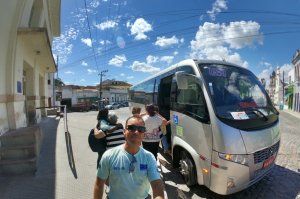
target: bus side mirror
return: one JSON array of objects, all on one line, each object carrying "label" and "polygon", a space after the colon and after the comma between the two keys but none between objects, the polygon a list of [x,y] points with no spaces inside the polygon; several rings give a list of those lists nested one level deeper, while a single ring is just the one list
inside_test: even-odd
[{"label": "bus side mirror", "polygon": [[178,88],[178,89],[183,90],[188,89],[188,81],[194,79],[192,80],[199,81],[201,82],[202,81],[195,76],[196,75],[189,74],[185,72],[181,71],[179,71],[175,73],[175,78]]},{"label": "bus side mirror", "polygon": [[186,76],[187,76],[187,73],[180,71],[178,72],[176,72],[175,75],[175,79],[177,83],[178,89],[183,90],[187,89],[188,88],[188,84]]}]

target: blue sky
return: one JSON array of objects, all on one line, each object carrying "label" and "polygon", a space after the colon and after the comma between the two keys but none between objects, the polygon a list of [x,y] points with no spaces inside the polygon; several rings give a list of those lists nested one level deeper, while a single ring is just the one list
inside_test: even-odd
[{"label": "blue sky", "polygon": [[253,0],[249,1],[225,0],[147,0],[130,0],[124,1],[118,0],[61,0],[61,36],[54,39],[53,46],[54,57],[58,57],[58,75],[66,84],[85,85],[95,85],[99,83],[99,71],[108,70],[104,79],[114,79],[128,82],[134,85],[153,74],[182,60],[190,58],[227,60],[245,67],[249,69],[260,78],[268,78],[273,70],[278,66],[287,73],[292,67],[291,61],[294,54],[300,47],[300,0]]}]

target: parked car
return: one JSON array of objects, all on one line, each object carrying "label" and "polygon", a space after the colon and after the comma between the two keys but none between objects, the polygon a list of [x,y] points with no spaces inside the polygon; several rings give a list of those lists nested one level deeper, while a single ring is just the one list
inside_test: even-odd
[{"label": "parked car", "polygon": [[129,106],[128,102],[121,102],[120,105],[120,107],[128,107]]},{"label": "parked car", "polygon": [[89,111],[90,110],[90,106],[86,104],[80,103],[72,105],[71,110],[74,111],[80,111],[78,112]]},{"label": "parked car", "polygon": [[112,109],[116,109],[120,108],[120,104],[116,103],[118,102],[113,102],[113,103],[105,106],[105,108],[109,109],[110,111]]},{"label": "parked car", "polygon": [[90,108],[90,110],[94,110],[98,111],[99,107],[97,104],[92,104]]}]

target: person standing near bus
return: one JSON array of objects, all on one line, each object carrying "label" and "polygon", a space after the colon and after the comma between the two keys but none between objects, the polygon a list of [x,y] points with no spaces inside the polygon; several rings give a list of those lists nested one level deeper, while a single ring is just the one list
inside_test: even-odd
[{"label": "person standing near bus", "polygon": [[152,104],[148,104],[150,105],[146,105],[146,110],[147,114],[143,116],[143,120],[145,121],[146,132],[142,143],[143,144],[143,148],[147,150],[153,154],[156,160],[157,160],[157,155],[159,147],[160,137],[161,133],[159,129],[161,125],[168,125],[170,121],[168,121],[164,118],[155,112],[155,106]]},{"label": "person standing near bus", "polygon": [[149,198],[148,193],[151,185],[153,193],[153,198],[158,199],[164,199],[163,183],[160,177],[155,160],[152,154],[141,147],[140,146],[144,136],[145,128],[145,124],[142,118],[138,116],[131,116],[126,120],[124,134],[126,142],[122,145],[118,146],[106,151],[101,159],[99,168],[98,168],[96,180],[94,187],[94,199],[99,199],[103,198],[104,184],[109,177],[109,182],[110,190],[107,195],[107,198],[114,199],[124,198],[131,199],[138,198],[136,199]]},{"label": "person standing near bus", "polygon": [[109,123],[109,129],[108,129],[105,131],[102,130],[102,127],[101,129],[95,128],[94,131],[98,136],[97,138],[101,138],[105,137],[106,138],[106,142],[107,144],[106,149],[110,149],[114,147],[125,143],[125,138],[123,132],[123,126],[121,123],[117,123],[118,118],[116,114],[114,113],[109,113],[108,116],[107,120]]},{"label": "person standing near bus", "polygon": [[136,106],[132,108],[132,115],[135,116],[140,116],[141,110],[141,108]]}]

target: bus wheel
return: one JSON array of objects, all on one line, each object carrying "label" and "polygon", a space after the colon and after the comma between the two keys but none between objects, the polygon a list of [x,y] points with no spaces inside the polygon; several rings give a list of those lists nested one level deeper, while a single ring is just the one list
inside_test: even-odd
[{"label": "bus wheel", "polygon": [[195,185],[196,183],[196,173],[195,166],[192,159],[191,158],[189,154],[186,153],[188,152],[182,151],[181,154],[179,163],[180,165],[180,171],[183,176],[184,179],[186,184],[189,186]]}]

